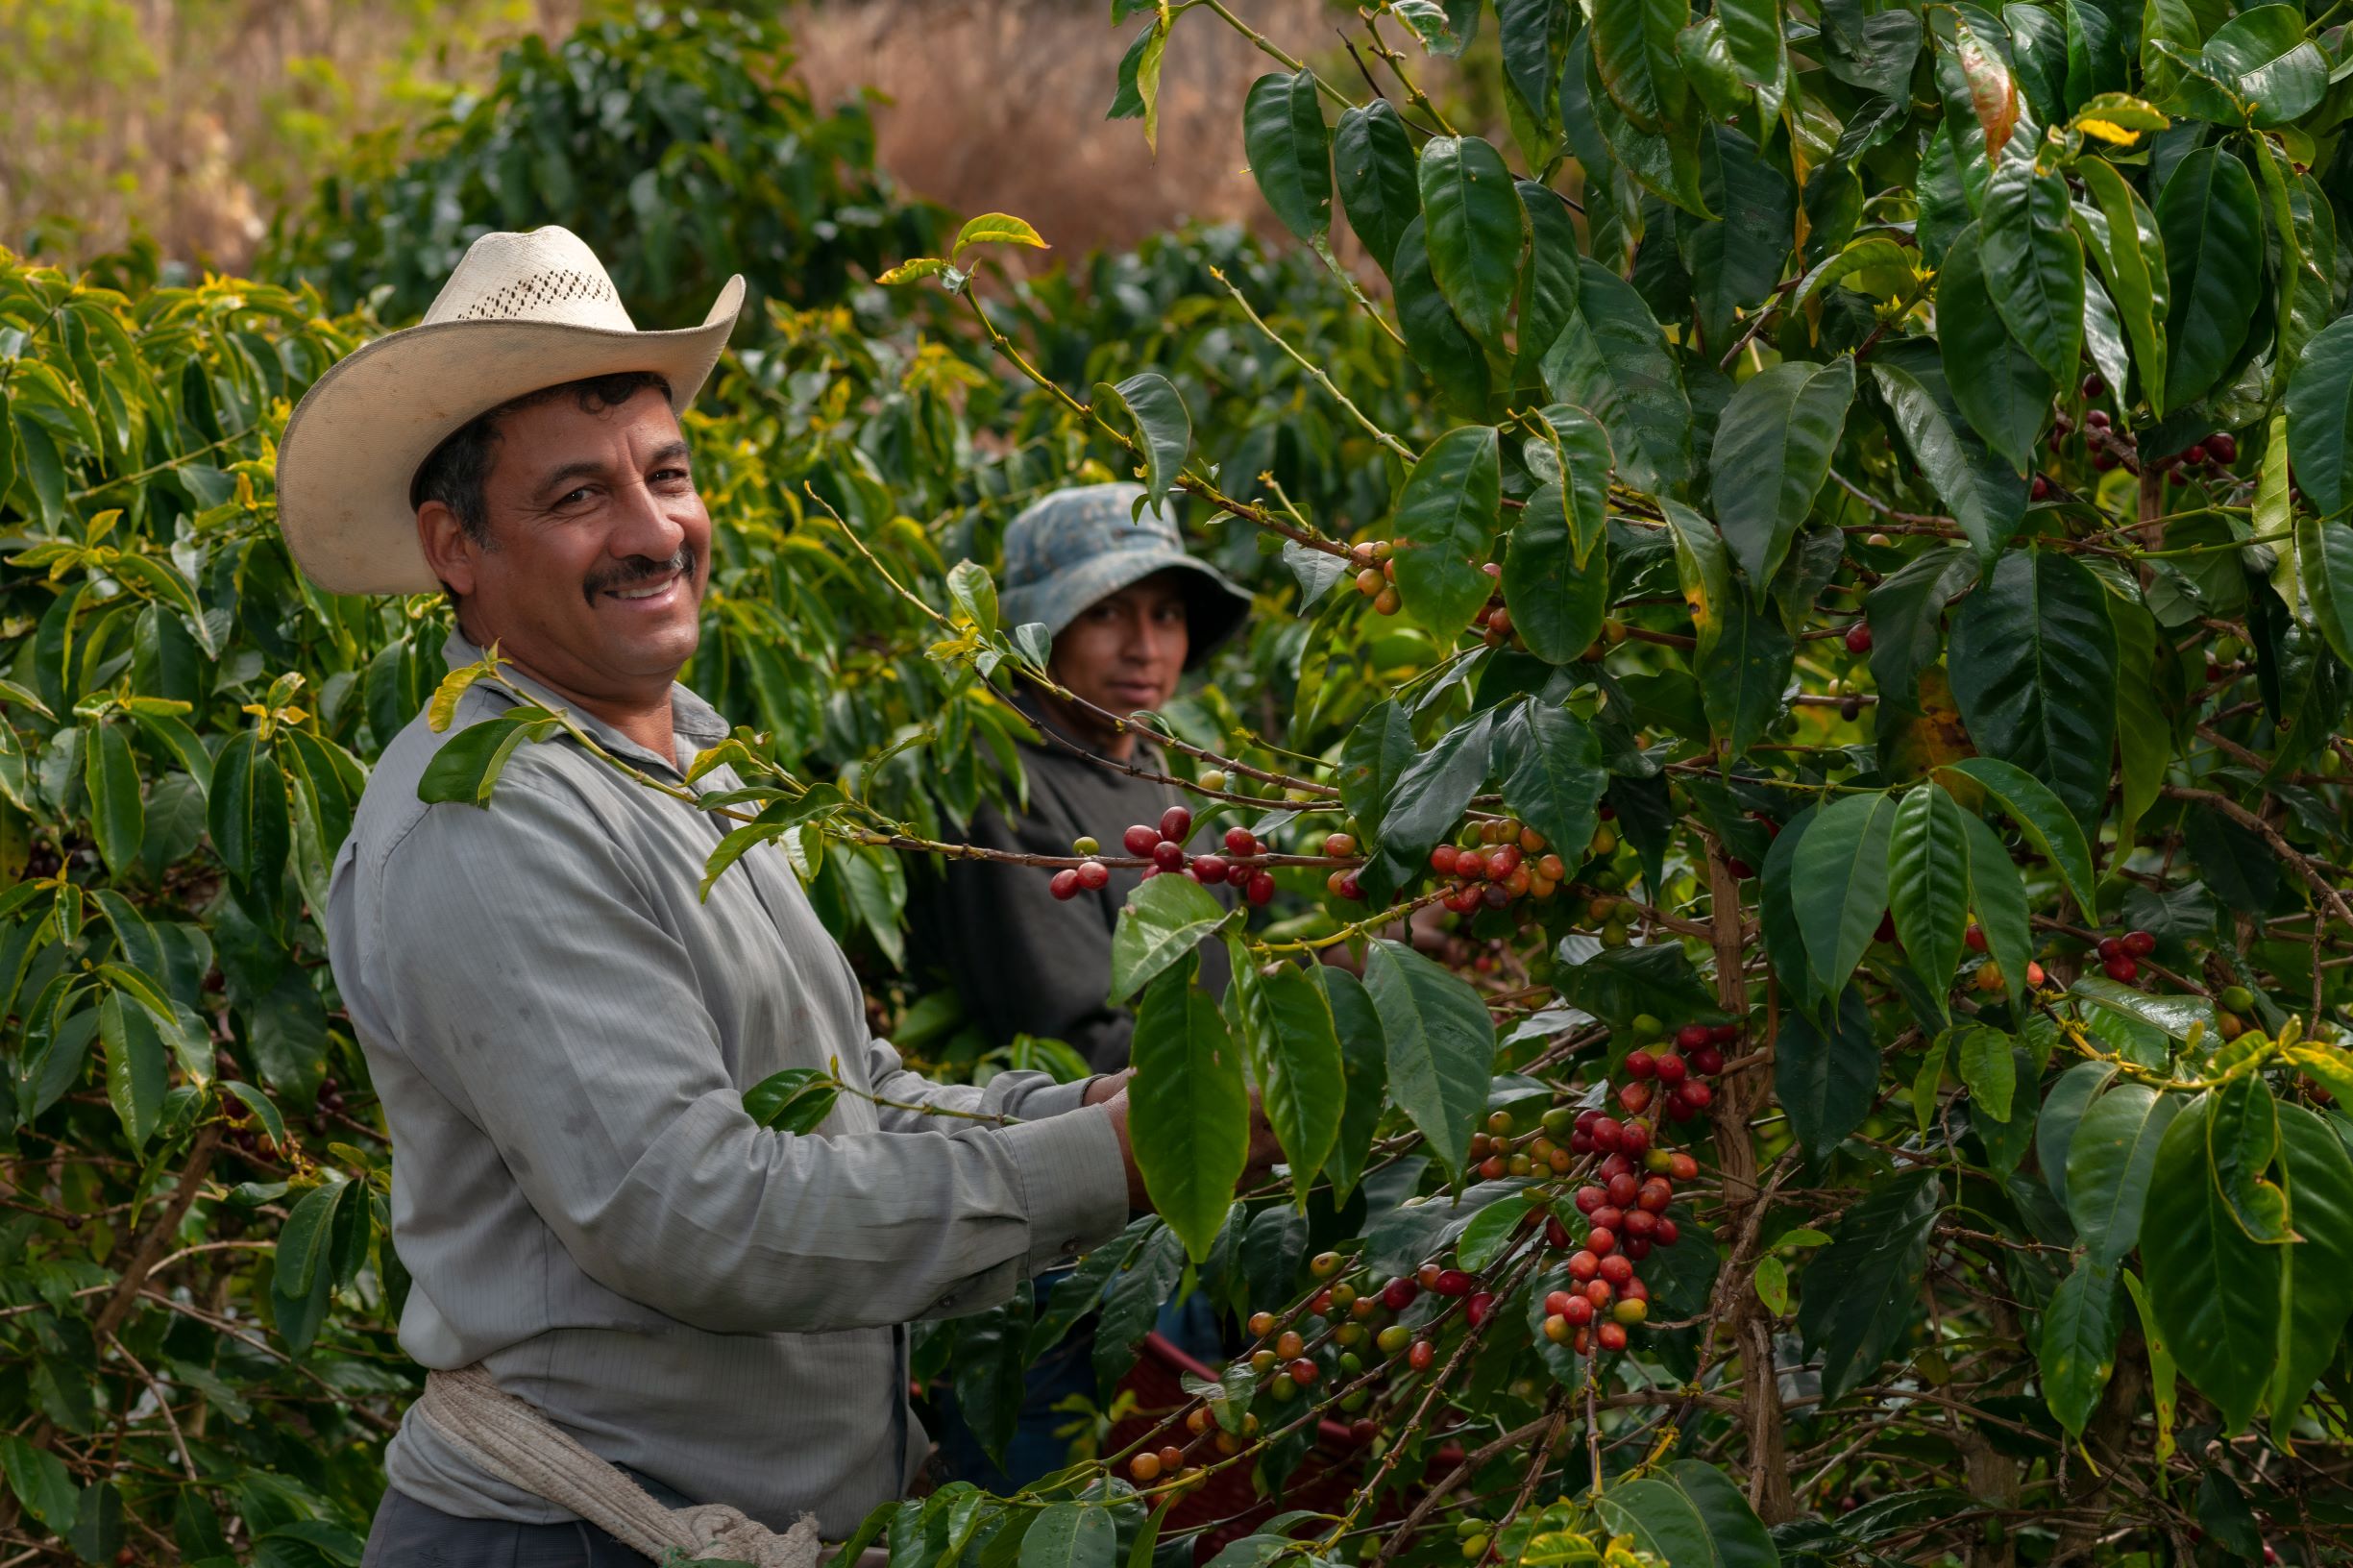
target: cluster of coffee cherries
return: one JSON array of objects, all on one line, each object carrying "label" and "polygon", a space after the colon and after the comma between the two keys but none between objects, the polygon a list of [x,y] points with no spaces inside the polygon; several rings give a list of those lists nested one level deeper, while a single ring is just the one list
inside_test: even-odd
[{"label": "cluster of coffee cherries", "polygon": [[1561,856],[1549,851],[1545,837],[1514,820],[1488,821],[1479,825],[1476,845],[1440,844],[1431,851],[1429,868],[1440,879],[1452,878],[1454,883],[1441,901],[1446,909],[1467,915],[1483,908],[1502,909],[1521,897],[1551,899],[1570,872]]},{"label": "cluster of coffee cherries", "polygon": [[1374,610],[1385,616],[1396,615],[1402,607],[1402,599],[1394,583],[1394,543],[1389,541],[1360,543],[1351,548],[1350,558],[1357,569],[1354,583],[1359,593],[1373,600]]},{"label": "cluster of coffee cherries", "polygon": [[2096,952],[2108,978],[2126,985],[2135,984],[2140,972],[2139,960],[2152,956],[2158,943],[2151,932],[2136,929],[2120,936],[2101,937],[2096,943]]},{"label": "cluster of coffee cherries", "polygon": [[[1130,854],[1152,861],[1141,874],[1146,879],[1164,872],[1184,872],[1207,887],[1224,883],[1240,889],[1250,905],[1263,905],[1272,899],[1277,887],[1263,861],[1264,848],[1249,830],[1236,825],[1224,836],[1224,852],[1190,853],[1185,845],[1193,826],[1192,813],[1185,806],[1170,806],[1156,824],[1133,824],[1124,831],[1123,845]],[[1094,857],[1100,846],[1093,838],[1081,838],[1072,845],[1074,853],[1087,857],[1079,867],[1059,870],[1048,884],[1055,898],[1066,900],[1108,884],[1110,869]]]},{"label": "cluster of coffee cherries", "polygon": [[[1672,1247],[1679,1238],[1679,1227],[1666,1213],[1678,1181],[1688,1181],[1699,1173],[1694,1157],[1681,1151],[1649,1148],[1634,1156],[1622,1149],[1608,1154],[1595,1170],[1595,1182],[1580,1188],[1574,1199],[1585,1228],[1565,1264],[1570,1284],[1546,1294],[1543,1330],[1548,1339],[1582,1355],[1626,1349],[1628,1330],[1647,1320],[1650,1293],[1635,1268],[1656,1247]],[[1557,1250],[1568,1250],[1569,1231],[1556,1217],[1548,1222],[1548,1239]]]},{"label": "cluster of coffee cherries", "polygon": [[[1639,1045],[1629,1053],[1623,1065],[1627,1080],[1615,1090],[1619,1105],[1633,1118],[1653,1110],[1673,1121],[1690,1120],[1712,1102],[1712,1090],[1706,1080],[1723,1071],[1725,1065],[1724,1046],[1737,1041],[1740,1026],[1730,1023],[1708,1025],[1689,1022],[1677,1031],[1671,1048],[1656,1052]],[[1607,1153],[1605,1142],[1596,1136],[1593,1147]]]},{"label": "cluster of coffee cherries", "polygon": [[[2201,475],[2218,478],[2222,470],[2237,461],[2239,451],[2236,436],[2226,431],[2214,433],[2179,452],[2154,460],[2154,468],[2168,473],[2169,483],[2186,484]],[[2114,429],[2112,418],[2105,409],[2095,407],[2086,412],[2082,425],[2095,470],[2104,473],[2124,465],[2139,470],[2137,441]],[[2061,452],[2066,435],[2073,429],[2073,423],[2063,411],[2056,415],[2048,445],[2053,453]],[[2104,379],[2096,374],[2086,376],[2080,387],[2086,400],[2101,397],[2107,389]],[[2056,493],[2056,487],[2047,478],[2037,475],[2032,489],[2033,500],[2047,500]]]}]

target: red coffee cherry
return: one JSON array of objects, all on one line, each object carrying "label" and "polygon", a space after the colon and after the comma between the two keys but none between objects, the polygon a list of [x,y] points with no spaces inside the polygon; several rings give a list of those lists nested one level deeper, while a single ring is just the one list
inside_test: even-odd
[{"label": "red coffee cherry", "polygon": [[1657,1059],[1648,1050],[1637,1048],[1628,1054],[1623,1065],[1628,1075],[1636,1080],[1650,1079],[1655,1071]]},{"label": "red coffee cherry", "polygon": [[1049,883],[1049,891],[1056,899],[1066,901],[1074,897],[1082,890],[1077,869],[1066,868],[1054,873]]},{"label": "red coffee cherry", "polygon": [[1257,853],[1258,845],[1255,837],[1248,829],[1238,826],[1228,828],[1224,838],[1224,843],[1229,853],[1238,856],[1248,856]]},{"label": "red coffee cherry", "polygon": [[1184,806],[1177,805],[1168,807],[1160,821],[1159,830],[1162,840],[1181,843],[1189,835],[1193,821],[1191,812]]},{"label": "red coffee cherry", "polygon": [[1873,646],[1872,632],[1867,622],[1858,620],[1851,625],[1844,635],[1844,645],[1851,654],[1861,655],[1869,652]]},{"label": "red coffee cherry", "polygon": [[1090,860],[1074,869],[1079,884],[1089,891],[1098,890],[1107,885],[1110,877],[1109,869],[1099,861]]},{"label": "red coffee cherry", "polygon": [[1654,1066],[1659,1082],[1666,1085],[1673,1085],[1682,1081],[1689,1066],[1681,1056],[1674,1054],[1659,1057]]},{"label": "red coffee cherry", "polygon": [[1157,843],[1149,852],[1156,868],[1163,872],[1174,872],[1184,869],[1187,857],[1182,845],[1173,841],[1163,840]]},{"label": "red coffee cherry", "polygon": [[1252,906],[1262,906],[1270,902],[1277,890],[1275,881],[1271,874],[1262,870],[1252,871],[1245,885],[1245,897]]},{"label": "red coffee cherry", "polygon": [[2127,955],[2137,958],[2151,956],[2156,949],[2157,942],[2153,934],[2144,930],[2134,930],[2126,934],[2122,940],[2123,948]]}]

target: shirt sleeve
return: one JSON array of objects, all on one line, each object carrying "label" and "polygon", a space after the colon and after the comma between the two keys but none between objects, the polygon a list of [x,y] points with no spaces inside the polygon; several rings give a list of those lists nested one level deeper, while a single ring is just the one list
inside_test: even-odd
[{"label": "shirt sleeve", "polygon": [[[1127,1219],[1123,1167],[1110,1118],[1095,1107],[998,1127],[971,1124],[922,1139],[881,1133],[794,1136],[755,1125],[725,1068],[715,1025],[697,995],[688,950],[656,918],[637,866],[550,763],[517,758],[487,808],[433,805],[390,856],[380,881],[389,1008],[401,1044],[441,1078],[497,1147],[527,1200],[585,1272],[612,1289],[706,1332],[817,1332],[898,1323],[946,1311],[971,1311],[1008,1297],[1019,1281],[1115,1234]],[[1041,1090],[1016,1084],[1000,1099],[1028,1102]]]},{"label": "shirt sleeve", "polygon": [[[998,1116],[1029,1122],[1080,1109],[1092,1077],[1062,1085],[1045,1072],[1022,1070],[999,1073],[984,1086],[938,1084],[905,1067],[899,1052],[888,1041],[870,1040],[867,1054],[868,1078],[877,1098],[897,1103],[877,1108],[886,1130],[895,1132],[952,1131],[973,1116]],[[908,1107],[930,1107],[952,1114],[945,1116]]]}]

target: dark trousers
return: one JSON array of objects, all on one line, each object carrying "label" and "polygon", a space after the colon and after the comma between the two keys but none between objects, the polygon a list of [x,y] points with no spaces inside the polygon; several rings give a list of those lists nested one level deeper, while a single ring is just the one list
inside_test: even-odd
[{"label": "dark trousers", "polygon": [[[629,1548],[605,1531],[581,1520],[537,1525],[450,1515],[388,1487],[376,1513],[363,1556],[362,1568],[644,1568],[650,1559]],[[666,1506],[686,1507],[689,1500],[657,1482],[638,1475],[632,1478]]]}]

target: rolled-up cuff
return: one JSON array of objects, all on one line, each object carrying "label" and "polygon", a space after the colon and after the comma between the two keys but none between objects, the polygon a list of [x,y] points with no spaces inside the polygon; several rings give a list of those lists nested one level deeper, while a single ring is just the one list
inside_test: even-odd
[{"label": "rolled-up cuff", "polygon": [[1002,1136],[1015,1156],[1028,1206],[1030,1244],[1024,1267],[1031,1277],[1097,1246],[1119,1232],[1129,1220],[1125,1166],[1109,1115],[1098,1108],[1085,1108],[1083,1113],[1044,1116],[1006,1129]]},{"label": "rolled-up cuff", "polygon": [[1026,1087],[1007,1108],[1011,1113],[1027,1121],[1062,1115],[1084,1107],[1086,1093],[1097,1080],[1095,1076],[1065,1084],[1054,1083],[1049,1079],[1034,1087]]}]

